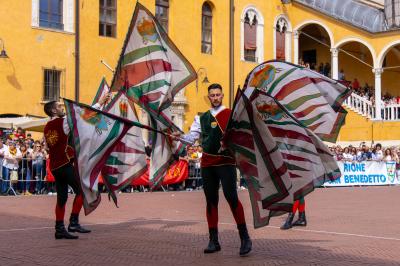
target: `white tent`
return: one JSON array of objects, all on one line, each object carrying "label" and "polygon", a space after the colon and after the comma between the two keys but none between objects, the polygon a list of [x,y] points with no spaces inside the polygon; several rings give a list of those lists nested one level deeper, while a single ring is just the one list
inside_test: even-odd
[{"label": "white tent", "polygon": [[48,118],[37,118],[28,116],[25,116],[21,117],[8,117],[0,118],[0,128],[7,128],[7,129],[20,127],[25,130],[30,131],[43,132],[44,127],[48,121],[50,119]]}]

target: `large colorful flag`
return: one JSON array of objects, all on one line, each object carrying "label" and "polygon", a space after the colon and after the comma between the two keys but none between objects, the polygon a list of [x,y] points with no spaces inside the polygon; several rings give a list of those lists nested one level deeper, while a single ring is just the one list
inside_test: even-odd
[{"label": "large colorful flag", "polygon": [[267,61],[254,69],[248,76],[246,80],[245,88],[256,88],[266,93],[274,98],[281,104],[304,126],[311,130],[325,141],[335,142],[337,138],[339,131],[344,122],[347,112],[342,106],[343,101],[351,94],[350,90],[340,83],[309,69],[281,61]]},{"label": "large colorful flag", "polygon": [[170,106],[176,93],[177,93],[196,78],[196,73],[193,67],[177,48],[165,32],[159,23],[149,10],[137,2],[128,32],[111,87],[112,91],[118,91],[123,86],[127,86],[127,95],[143,107],[148,111],[152,111],[156,114]]},{"label": "large colorful flag", "polygon": [[84,206],[85,214],[89,214],[97,207],[101,200],[98,188],[98,177],[116,146],[135,123],[95,109],[89,106],[64,99],[66,108],[67,120],[72,134],[73,144],[75,152],[75,159],[74,163],[76,172],[80,181],[82,190],[84,197]]},{"label": "large colorful flag", "polygon": [[[147,167],[146,160],[145,147],[142,135],[142,130],[138,127],[131,127],[127,133],[114,148],[107,160],[105,166],[102,170],[103,181],[107,188],[115,203],[117,203],[115,191],[120,189],[130,184],[132,180],[140,176],[145,172]],[[139,122],[133,102],[127,98],[123,90],[120,90],[114,97],[110,103],[104,108],[104,111],[126,119],[130,121]]]},{"label": "large colorful flag", "polygon": [[309,193],[328,180],[333,180],[340,177],[340,171],[335,161],[326,146],[320,139],[334,141],[344,121],[346,113],[341,104],[349,94],[349,90],[336,82],[314,72],[294,65],[278,61],[269,61],[256,67],[247,77],[244,91],[239,91],[236,98],[230,122],[224,139],[235,155],[237,164],[249,187],[249,192],[252,205],[255,227],[260,227],[268,224],[271,217],[291,211],[293,201]]},{"label": "large colorful flag", "polygon": [[[135,9],[129,28],[111,87],[112,91],[126,90],[127,97],[138,105],[149,114],[152,127],[166,133],[170,133],[181,130],[173,123],[171,112],[168,108],[171,104],[175,95],[188,84],[196,79],[196,73],[193,67],[181,53],[170,39],[154,16],[141,4],[137,3]],[[168,168],[174,160],[174,155],[177,155],[182,148],[181,146],[174,147],[166,135],[157,134],[152,136],[152,152],[150,166],[150,179],[153,186],[157,186],[162,180]]]},{"label": "large colorful flag", "polygon": [[340,171],[326,146],[315,134],[300,123],[281,105],[274,98],[259,90],[247,89],[236,102],[232,117],[225,138],[230,149],[234,152],[237,164],[248,185],[253,210],[254,226],[257,228],[268,224],[271,217],[291,211],[293,201],[309,193],[328,180],[334,180],[340,176]]}]

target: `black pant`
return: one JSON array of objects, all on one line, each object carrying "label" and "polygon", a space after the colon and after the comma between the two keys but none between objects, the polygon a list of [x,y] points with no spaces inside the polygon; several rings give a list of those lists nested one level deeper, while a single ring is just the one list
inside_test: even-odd
[{"label": "black pant", "polygon": [[57,203],[59,206],[63,206],[66,204],[68,196],[68,185],[71,186],[71,187],[76,195],[80,195],[81,191],[79,182],[75,176],[74,168],[71,163],[61,167],[55,170],[52,170],[53,175],[55,178],[55,182],[57,193]]},{"label": "black pant", "polygon": [[223,165],[225,166],[208,167],[202,168],[203,185],[204,191],[206,198],[207,203],[211,203],[212,205],[217,206],[219,201],[219,186],[221,182],[224,195],[228,203],[232,203],[232,207],[236,208],[238,200],[236,180],[237,180],[237,175],[235,167],[230,165]]}]

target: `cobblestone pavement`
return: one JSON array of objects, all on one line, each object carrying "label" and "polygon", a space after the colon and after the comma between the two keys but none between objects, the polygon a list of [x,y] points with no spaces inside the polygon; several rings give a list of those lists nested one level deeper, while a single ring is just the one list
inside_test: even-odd
[{"label": "cobblestone pavement", "polygon": [[[307,197],[307,215],[309,226],[293,230],[282,231],[278,228],[286,217],[278,217],[273,220],[270,226],[255,230],[250,226],[250,234],[253,240],[253,250],[249,257],[242,258],[238,256],[239,238],[228,206],[221,193],[220,206],[220,234],[222,249],[220,253],[204,255],[202,251],[208,241],[204,197],[202,191],[184,192],[133,193],[119,195],[119,208],[115,208],[104,195],[99,208],[87,217],[81,216],[81,223],[93,230],[91,234],[81,235],[79,240],[54,240],[54,230],[53,213],[56,196],[4,197],[0,197],[0,265],[400,265],[400,187],[360,187],[358,188],[333,188],[319,189]],[[241,191],[239,195],[245,208],[247,221],[251,224],[252,220],[247,191]],[[70,211],[71,198],[66,212]]]}]

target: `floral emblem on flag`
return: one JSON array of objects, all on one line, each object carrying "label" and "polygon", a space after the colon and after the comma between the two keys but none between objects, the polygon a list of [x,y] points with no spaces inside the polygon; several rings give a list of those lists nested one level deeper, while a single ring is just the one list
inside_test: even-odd
[{"label": "floral emblem on flag", "polygon": [[264,66],[259,70],[255,72],[252,79],[249,83],[251,87],[260,88],[265,88],[275,79],[275,75],[277,71],[275,67],[268,64]]},{"label": "floral emblem on flag", "polygon": [[102,114],[92,110],[86,109],[80,109],[79,112],[81,118],[87,123],[91,125],[95,126],[96,134],[101,135],[103,131],[108,131],[108,126],[111,122],[103,115]]},{"label": "floral emblem on flag", "polygon": [[268,101],[257,101],[256,103],[256,107],[258,112],[258,116],[263,120],[267,120],[270,119],[278,121],[286,117],[286,115],[278,105],[272,100]]},{"label": "floral emblem on flag", "polygon": [[127,118],[128,114],[128,104],[126,100],[121,100],[119,104],[119,108],[120,116],[124,118]]},{"label": "floral emblem on flag", "polygon": [[138,23],[137,29],[139,33],[142,37],[143,39],[143,43],[146,44],[150,41],[150,42],[155,43],[159,38],[154,22],[150,19],[143,18],[141,22]]},{"label": "floral emblem on flag", "polygon": [[395,181],[396,176],[395,173],[396,167],[396,163],[394,162],[386,162],[386,166],[388,178],[391,183],[394,183]]}]

